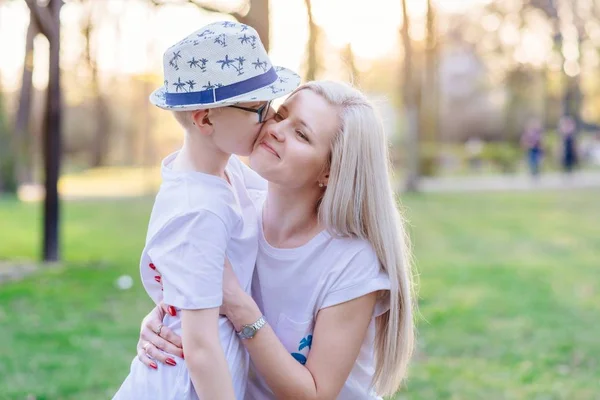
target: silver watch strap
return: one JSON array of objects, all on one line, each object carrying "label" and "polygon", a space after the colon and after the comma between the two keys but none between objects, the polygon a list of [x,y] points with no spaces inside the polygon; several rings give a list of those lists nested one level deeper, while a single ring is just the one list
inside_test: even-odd
[{"label": "silver watch strap", "polygon": [[244,339],[248,339],[253,338],[258,330],[265,326],[267,322],[263,315],[257,321],[252,324],[243,325],[240,331],[237,333],[240,338]]},{"label": "silver watch strap", "polygon": [[263,327],[266,323],[266,319],[262,316],[253,324],[252,325],[256,332],[257,331]]}]

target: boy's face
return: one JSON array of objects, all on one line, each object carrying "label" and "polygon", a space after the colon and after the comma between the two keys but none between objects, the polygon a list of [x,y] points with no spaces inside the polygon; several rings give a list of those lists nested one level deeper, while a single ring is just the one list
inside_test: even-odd
[{"label": "boy's face", "polygon": [[[256,139],[262,126],[259,122],[259,115],[253,112],[231,107],[222,107],[209,118],[215,129],[214,137],[215,143],[221,150],[225,152],[242,156],[248,156],[252,151]],[[240,103],[236,106],[257,110],[267,102],[250,102],[246,103]],[[269,115],[273,112],[269,110]]]}]

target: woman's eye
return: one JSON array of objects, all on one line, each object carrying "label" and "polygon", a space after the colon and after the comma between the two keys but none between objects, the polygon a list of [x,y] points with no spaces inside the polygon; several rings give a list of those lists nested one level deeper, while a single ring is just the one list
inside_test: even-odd
[{"label": "woman's eye", "polygon": [[284,118],[283,117],[279,112],[276,112],[274,116],[274,118],[276,121],[280,121]]},{"label": "woman's eye", "polygon": [[296,131],[296,132],[303,140],[308,141],[308,137],[305,135],[299,130]]}]

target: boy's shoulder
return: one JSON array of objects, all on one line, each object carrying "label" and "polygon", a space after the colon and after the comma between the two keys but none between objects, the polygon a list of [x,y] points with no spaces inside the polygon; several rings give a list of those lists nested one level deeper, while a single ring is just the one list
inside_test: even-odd
[{"label": "boy's shoulder", "polygon": [[177,182],[172,182],[168,185],[162,185],[156,198],[153,211],[154,214],[169,216],[162,221],[177,219],[189,219],[208,212],[217,216],[229,227],[237,224],[240,217],[240,210],[235,196],[227,184],[218,182],[207,182],[195,179],[191,180],[183,178]]}]

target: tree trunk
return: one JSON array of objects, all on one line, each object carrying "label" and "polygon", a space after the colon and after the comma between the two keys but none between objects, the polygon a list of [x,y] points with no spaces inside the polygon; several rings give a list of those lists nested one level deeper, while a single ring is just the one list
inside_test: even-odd
[{"label": "tree trunk", "polygon": [[245,16],[237,15],[235,16],[240,22],[253,27],[257,31],[262,42],[267,52],[269,51],[270,45],[269,38],[270,34],[269,15],[269,0],[251,0],[249,12]]},{"label": "tree trunk", "polygon": [[437,82],[437,60],[436,25],[434,7],[431,0],[427,0],[427,31],[425,57],[425,66],[423,78],[423,89],[420,101],[420,111],[422,135],[418,135],[422,145],[422,150],[426,150],[422,155],[420,163],[420,171],[426,175],[433,175],[437,166],[437,157],[438,153],[437,144],[438,99]]},{"label": "tree trunk", "polygon": [[401,34],[404,50],[403,96],[406,122],[407,144],[407,175],[405,183],[405,191],[415,191],[418,189],[419,169],[419,154],[418,131],[418,115],[416,99],[416,92],[414,86],[412,64],[413,55],[410,34],[410,21],[407,9],[406,0],[402,0],[403,24],[401,30]]},{"label": "tree trunk", "polygon": [[93,137],[93,145],[91,146],[90,163],[90,167],[98,167],[106,164],[106,160],[109,150],[110,127],[109,118],[109,110],[100,88],[99,75],[97,64],[95,58],[92,54],[91,37],[93,29],[92,14],[93,16],[93,5],[90,5],[89,13],[86,24],[83,30],[85,41],[85,56],[86,62],[91,73],[91,91],[93,95],[95,104],[95,114],[96,120]]},{"label": "tree trunk", "polygon": [[305,0],[305,3],[307,11],[309,35],[307,46],[307,61],[305,77],[305,81],[310,81],[315,80],[319,68],[317,52],[318,36],[319,33],[318,28],[314,21],[312,11],[312,0]]},{"label": "tree trunk", "polygon": [[30,123],[31,116],[33,88],[32,79],[34,64],[34,40],[39,32],[38,26],[32,13],[30,11],[30,21],[27,32],[26,39],[25,53],[23,65],[22,82],[20,93],[20,99],[15,121],[14,130],[18,158],[17,163],[17,178],[20,183],[29,183],[33,182],[32,163],[33,156],[31,147],[32,139],[32,135],[30,131]]},{"label": "tree trunk", "polygon": [[13,136],[8,127],[4,106],[2,91],[0,89],[0,194],[5,193],[15,193],[17,189],[17,184],[16,180],[15,167],[16,162],[14,152]]},{"label": "tree trunk", "polygon": [[360,77],[359,72],[356,66],[355,58],[351,43],[348,43],[344,48],[342,52],[342,57],[346,66],[348,70],[350,81],[355,87],[360,87]]},{"label": "tree trunk", "polygon": [[[13,136],[9,130],[7,124],[4,106],[2,90],[0,86],[0,195],[4,192],[12,193],[16,192],[17,185],[15,179],[15,158],[13,153],[14,145]],[[0,7],[2,5],[0,1]]]},{"label": "tree trunk", "polygon": [[54,262],[59,260],[59,209],[58,182],[60,172],[61,150],[61,121],[62,103],[60,81],[60,10],[63,4],[63,0],[50,0],[46,6],[41,6],[34,0],[25,0],[34,18],[42,33],[47,37],[49,44],[49,68],[47,98],[44,115],[43,142],[43,147],[45,178],[45,189],[43,235],[43,260],[47,262]]}]

